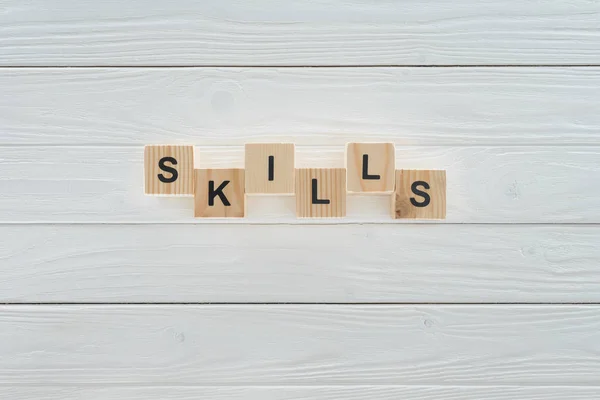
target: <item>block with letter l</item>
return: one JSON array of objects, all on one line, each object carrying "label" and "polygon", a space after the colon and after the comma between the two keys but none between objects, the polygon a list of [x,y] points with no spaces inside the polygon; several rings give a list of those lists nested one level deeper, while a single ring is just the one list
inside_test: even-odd
[{"label": "block with letter l", "polygon": [[346,216],[346,171],[344,168],[324,169],[308,169],[296,169],[296,215],[300,218],[333,218]]},{"label": "block with letter l", "polygon": [[395,156],[395,147],[393,143],[347,143],[346,148],[347,186],[348,193],[392,193],[394,190]]},{"label": "block with letter l", "polygon": [[395,191],[391,198],[392,216],[395,219],[446,219],[446,171],[440,170],[396,170],[395,175]]},{"label": "block with letter l", "polygon": [[195,188],[194,203],[194,215],[198,218],[240,218],[245,216],[245,208],[244,169],[196,169],[194,172]]}]

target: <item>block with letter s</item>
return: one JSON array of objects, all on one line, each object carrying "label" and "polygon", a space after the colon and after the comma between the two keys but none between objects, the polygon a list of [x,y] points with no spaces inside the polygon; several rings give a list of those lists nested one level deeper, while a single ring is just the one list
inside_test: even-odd
[{"label": "block with letter s", "polygon": [[396,170],[395,179],[395,191],[392,197],[391,203],[392,209],[392,218],[397,219],[446,219],[446,171],[442,170]]},{"label": "block with letter s", "polygon": [[179,196],[194,196],[194,146],[190,145],[146,145],[144,151],[144,170],[145,178],[144,182],[145,194],[150,195]]}]

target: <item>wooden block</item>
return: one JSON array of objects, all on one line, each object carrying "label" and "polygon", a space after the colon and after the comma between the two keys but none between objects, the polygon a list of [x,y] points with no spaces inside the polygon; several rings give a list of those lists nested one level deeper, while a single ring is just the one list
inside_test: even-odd
[{"label": "wooden block", "polygon": [[223,218],[240,218],[245,216],[244,170],[245,169],[195,169],[194,174],[195,186],[194,213],[195,217],[204,218],[220,217]]},{"label": "wooden block", "polygon": [[298,218],[319,218],[342,217],[346,216],[346,170],[342,168],[335,169],[297,169],[295,178],[296,184],[296,213]]},{"label": "wooden block", "polygon": [[246,144],[245,149],[245,186],[246,194],[294,194],[295,190],[294,180],[295,176],[295,148],[294,144],[278,143],[271,144]]},{"label": "wooden block", "polygon": [[395,175],[395,191],[392,197],[392,217],[395,219],[446,219],[446,171],[440,170],[396,170]]},{"label": "wooden block", "polygon": [[194,195],[194,146],[188,145],[146,145],[144,151],[145,193],[151,195]]},{"label": "wooden block", "polygon": [[395,148],[393,143],[348,143],[346,147],[347,181],[347,190],[351,193],[391,193],[394,191],[395,153]]}]

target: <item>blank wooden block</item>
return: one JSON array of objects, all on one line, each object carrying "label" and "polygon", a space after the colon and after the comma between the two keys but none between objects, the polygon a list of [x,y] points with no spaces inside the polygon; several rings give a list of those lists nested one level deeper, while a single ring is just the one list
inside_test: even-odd
[{"label": "blank wooden block", "polygon": [[194,174],[195,186],[194,213],[195,217],[204,218],[240,218],[245,216],[244,169],[195,169]]},{"label": "blank wooden block", "polygon": [[146,145],[144,151],[145,193],[152,195],[194,195],[194,147],[190,145]]},{"label": "blank wooden block", "polygon": [[446,215],[446,171],[440,170],[397,170],[395,173],[395,191],[392,197],[392,217],[396,219],[445,219]]},{"label": "blank wooden block", "polygon": [[294,180],[295,176],[295,148],[294,144],[278,143],[272,144],[246,144],[245,149],[245,186],[246,194],[294,194],[295,190]]},{"label": "blank wooden block", "polygon": [[394,191],[395,153],[395,148],[393,143],[348,143],[346,147],[347,181],[347,190],[351,193],[391,193]]},{"label": "blank wooden block", "polygon": [[295,178],[296,182],[296,213],[298,218],[320,218],[343,217],[346,215],[346,170],[342,168],[336,169],[297,169]]}]

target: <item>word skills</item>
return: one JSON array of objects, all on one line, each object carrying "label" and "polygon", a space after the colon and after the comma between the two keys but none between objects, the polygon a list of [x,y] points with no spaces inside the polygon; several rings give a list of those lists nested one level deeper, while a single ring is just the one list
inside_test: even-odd
[{"label": "word skills", "polygon": [[149,195],[194,196],[194,216],[198,218],[242,218],[246,215],[245,201],[246,195],[293,195],[296,199],[296,214],[298,218],[341,218],[346,216],[346,196],[356,194],[384,194],[390,196],[391,219],[446,219],[446,172],[442,170],[424,170],[396,169],[395,148],[393,143],[350,143],[346,144],[345,168],[295,168],[295,145],[290,143],[245,144],[245,164],[243,169],[194,169],[194,145],[146,145],[144,153],[145,179],[145,193]]}]

